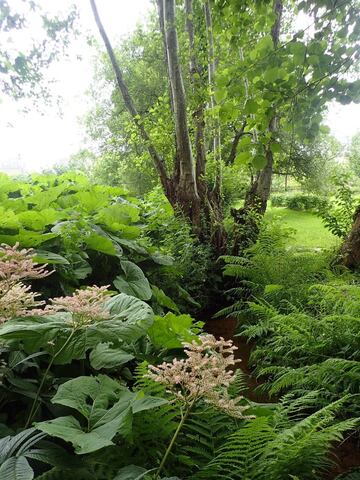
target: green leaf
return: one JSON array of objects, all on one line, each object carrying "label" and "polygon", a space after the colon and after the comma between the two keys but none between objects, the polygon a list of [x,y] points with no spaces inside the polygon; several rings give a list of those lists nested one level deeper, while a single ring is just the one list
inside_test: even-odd
[{"label": "green leaf", "polygon": [[17,216],[21,224],[26,228],[32,230],[39,231],[43,231],[46,226],[54,224],[59,220],[64,218],[64,214],[52,208],[46,208],[40,211],[32,210],[25,211],[20,213],[19,212]]},{"label": "green leaf", "polygon": [[10,245],[13,245],[18,242],[21,247],[30,248],[35,248],[51,239],[58,237],[58,233],[45,233],[45,234],[37,232],[30,232],[26,230],[20,229],[17,235],[0,235],[0,243],[6,243]]},{"label": "green leaf", "polygon": [[122,468],[118,473],[114,480],[139,480],[143,479],[146,474],[154,470],[155,469],[149,470],[144,469],[146,468],[136,466],[134,465],[129,465],[127,466]]},{"label": "green leaf", "polygon": [[117,255],[117,251],[112,241],[108,238],[104,236],[100,235],[96,233],[92,233],[88,236],[84,237],[84,240],[88,248],[92,250],[98,251],[105,254],[114,256]]},{"label": "green leaf", "polygon": [[294,55],[294,61],[297,65],[301,65],[305,62],[304,61],[306,50],[306,46],[304,43],[300,42],[291,42],[289,45],[290,52]]},{"label": "green leaf", "polygon": [[127,466],[120,469],[114,480],[139,480],[149,471],[145,469],[145,468],[134,465],[127,465]]},{"label": "green leaf", "polygon": [[275,80],[283,79],[285,78],[287,74],[286,70],[282,68],[275,67],[273,68],[267,69],[264,74],[264,80],[271,83],[277,81]]},{"label": "green leaf", "polygon": [[311,65],[317,65],[319,62],[319,57],[316,55],[311,55],[307,58],[307,62]]},{"label": "green leaf", "polygon": [[161,254],[158,250],[150,255],[150,258],[156,263],[160,265],[162,265],[169,266],[174,264],[174,258],[168,255]]},{"label": "green leaf", "polygon": [[241,152],[237,154],[235,158],[235,163],[241,165],[246,165],[251,160],[252,156],[250,153],[251,152]]},{"label": "green leaf", "polygon": [[77,453],[82,454],[93,452],[107,446],[112,445],[112,439],[118,433],[125,437],[131,436],[133,414],[169,403],[164,399],[144,395],[143,392],[132,392],[118,382],[104,375],[100,375],[96,377],[88,377],[84,376],[75,378],[61,385],[52,400],[53,403],[60,404],[77,410],[86,420],[86,429],[83,428],[78,420],[70,416],[57,418],[53,420],[37,423],[36,428],[50,435],[60,438],[73,444]]},{"label": "green leaf", "polygon": [[36,424],[37,428],[51,436],[57,437],[71,443],[74,447],[77,454],[87,454],[98,450],[107,446],[113,445],[112,439],[116,434],[123,427],[127,428],[131,420],[131,409],[127,408],[116,420],[106,425],[85,433],[78,421],[73,416],[59,417],[53,420]]},{"label": "green leaf", "polygon": [[219,103],[226,99],[228,93],[226,88],[220,88],[215,91],[214,96],[216,103]]},{"label": "green leaf", "polygon": [[111,348],[110,343],[99,343],[95,348],[90,354],[89,358],[91,366],[96,370],[99,370],[103,368],[109,369],[118,367],[126,363],[134,358],[134,355],[130,354],[119,348]]},{"label": "green leaf", "polygon": [[276,142],[272,142],[270,145],[270,149],[273,153],[277,153],[281,152],[281,146],[280,144]]},{"label": "green leaf", "polygon": [[266,166],[267,162],[267,161],[265,157],[266,156],[259,155],[255,156],[252,163],[254,168],[257,170],[260,170]]},{"label": "green leaf", "polygon": [[121,267],[124,273],[123,275],[118,275],[113,283],[118,290],[129,295],[132,295],[142,300],[148,300],[151,298],[152,294],[149,282],[142,271],[137,265],[132,262],[128,261],[121,261]]},{"label": "green leaf", "polygon": [[190,315],[182,314],[184,315],[176,315],[170,312],[163,316],[155,316],[153,325],[149,329],[148,334],[153,344],[158,348],[164,348],[168,349],[181,348],[184,341],[185,342],[191,342],[197,338],[197,335],[201,330],[202,323],[195,323],[193,319]]},{"label": "green leaf", "polygon": [[160,306],[165,307],[178,313],[180,313],[178,308],[176,304],[171,298],[167,296],[163,290],[154,285],[151,286],[151,287],[153,295]]},{"label": "green leaf", "polygon": [[[66,313],[48,316],[23,318],[9,321],[0,326],[0,337],[5,341],[16,341],[21,342],[26,353],[34,353],[43,349],[49,352],[61,352],[56,355],[55,364],[66,364],[75,359],[84,359],[88,350],[95,348],[99,343],[114,342],[115,340],[119,343],[130,343],[135,342],[145,334],[153,321],[153,311],[149,305],[134,297],[124,294],[120,294],[113,297],[106,302],[107,307],[113,317],[109,319],[82,326],[74,331],[69,322],[71,315]],[[66,348],[61,347],[66,343]]]},{"label": "green leaf", "polygon": [[244,109],[245,113],[250,114],[255,114],[257,111],[259,107],[258,103],[254,100],[252,99],[250,99],[246,101]]},{"label": "green leaf", "polygon": [[129,203],[118,203],[101,209],[95,217],[95,221],[104,225],[108,227],[111,231],[116,231],[120,230],[122,226],[139,221],[139,208],[136,206]]},{"label": "green leaf", "polygon": [[94,427],[111,406],[121,399],[124,405],[123,409],[127,408],[128,405],[133,396],[132,392],[118,382],[105,375],[98,375],[97,377],[83,376],[77,377],[60,385],[56,394],[52,399],[52,403],[60,404],[75,409],[85,417],[88,421],[88,426]]},{"label": "green leaf", "polygon": [[65,265],[69,265],[70,263],[66,258],[58,254],[49,251],[43,250],[36,250],[36,254],[33,258],[35,262],[42,264],[43,263],[52,264]]},{"label": "green leaf", "polygon": [[1,480],[32,480],[34,477],[34,473],[27,460],[23,455],[18,457],[12,457],[6,460],[0,467],[0,476]]}]

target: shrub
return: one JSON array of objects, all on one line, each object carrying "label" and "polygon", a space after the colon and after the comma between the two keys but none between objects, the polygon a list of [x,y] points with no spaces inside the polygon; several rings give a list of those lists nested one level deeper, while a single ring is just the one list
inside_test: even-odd
[{"label": "shrub", "polygon": [[271,200],[272,206],[277,207],[286,207],[293,210],[304,211],[318,211],[323,209],[327,207],[328,201],[323,197],[316,195],[304,194],[286,195],[288,194],[280,195],[282,194],[272,195]]},{"label": "shrub", "polygon": [[343,238],[348,234],[351,228],[356,207],[359,203],[358,199],[355,198],[353,190],[350,184],[350,178],[344,174],[345,175],[333,177],[332,182],[335,187],[335,198],[331,205],[320,209],[319,213],[324,223],[325,227],[338,237]]}]

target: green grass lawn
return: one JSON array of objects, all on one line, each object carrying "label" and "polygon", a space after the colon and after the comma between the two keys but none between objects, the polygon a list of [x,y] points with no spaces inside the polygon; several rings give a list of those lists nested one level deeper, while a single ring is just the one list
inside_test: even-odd
[{"label": "green grass lawn", "polygon": [[339,239],[328,231],[324,226],[321,219],[312,213],[292,210],[282,207],[269,207],[266,213],[266,218],[279,218],[288,226],[295,230],[293,238],[289,240],[289,245],[298,247],[313,248],[319,247],[322,248],[330,248],[334,247],[340,243]]}]

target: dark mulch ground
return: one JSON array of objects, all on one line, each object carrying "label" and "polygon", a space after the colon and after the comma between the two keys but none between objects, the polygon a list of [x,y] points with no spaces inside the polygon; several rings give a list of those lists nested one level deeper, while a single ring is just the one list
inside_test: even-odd
[{"label": "dark mulch ground", "polygon": [[[273,403],[275,399],[270,399],[268,396],[260,394],[256,389],[262,382],[252,376],[249,366],[249,359],[253,346],[253,342],[248,343],[244,337],[234,337],[237,325],[237,321],[232,318],[220,318],[210,320],[206,322],[205,328],[207,332],[212,334],[217,338],[222,337],[226,339],[232,339],[234,343],[238,348],[236,352],[236,358],[241,360],[239,366],[247,376],[247,383],[248,389],[246,395],[250,400],[261,403]],[[334,467],[323,480],[332,480],[339,474],[349,471],[351,468],[360,466],[360,455],[359,440],[355,440],[354,436],[350,436],[341,443],[335,446],[331,454],[331,458],[335,461]]]}]

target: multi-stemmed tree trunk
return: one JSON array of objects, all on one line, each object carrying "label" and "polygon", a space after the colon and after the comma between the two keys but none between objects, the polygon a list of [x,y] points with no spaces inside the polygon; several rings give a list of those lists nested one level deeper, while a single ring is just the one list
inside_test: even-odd
[{"label": "multi-stemmed tree trunk", "polygon": [[[99,16],[95,0],[90,0],[96,23],[107,50],[124,103],[138,129],[139,133],[146,145],[150,156],[157,171],[165,194],[172,205],[183,213],[191,223],[194,231],[201,240],[209,241],[218,253],[222,253],[225,243],[224,231],[222,227],[221,198],[217,190],[208,188],[204,178],[206,165],[205,132],[205,123],[204,116],[205,102],[201,99],[194,110],[193,115],[195,127],[195,155],[190,136],[187,112],[187,98],[184,86],[179,55],[179,49],[176,25],[176,0],[158,0],[159,23],[163,38],[164,54],[168,75],[169,92],[175,135],[175,155],[172,172],[168,171],[167,164],[159,153],[146,130],[132,98],[124,81],[122,73],[111,44]],[[194,30],[192,4],[192,0],[186,0],[186,27],[189,39],[190,51],[190,74],[193,88],[197,89],[203,76],[196,57],[194,42]],[[207,85],[199,85],[204,89]]]}]

